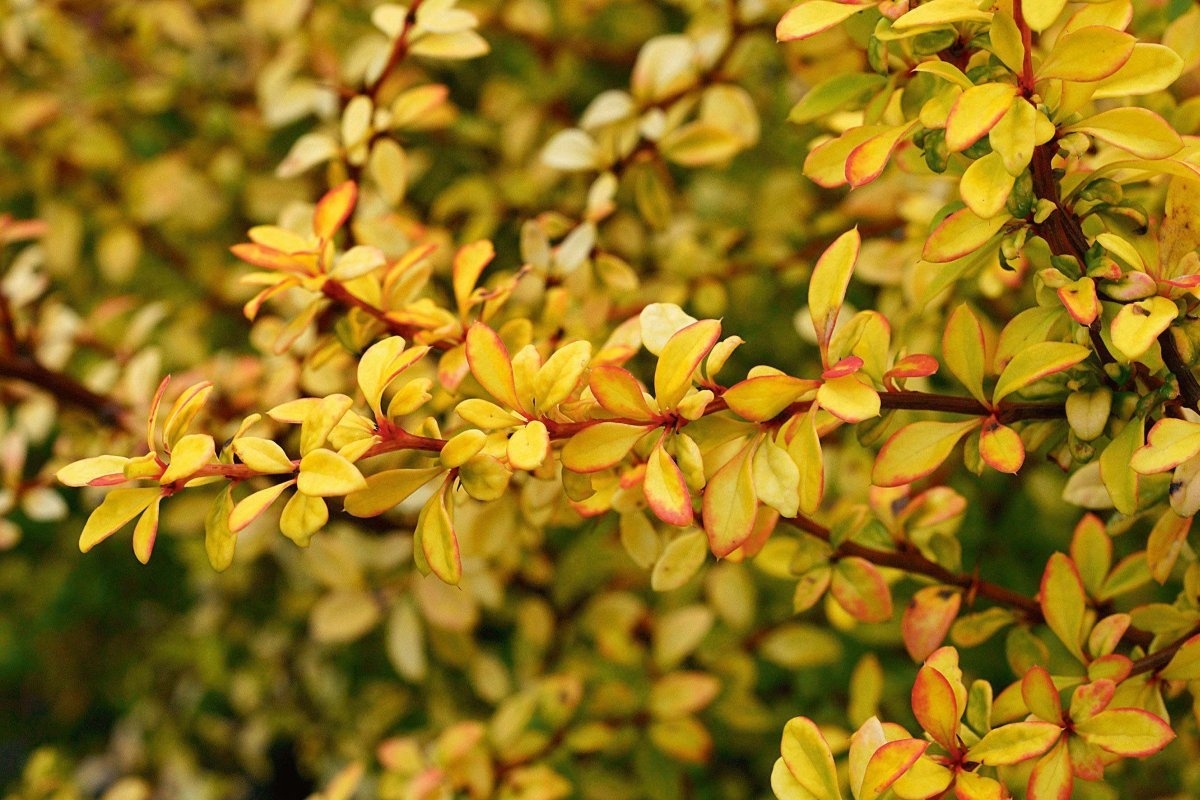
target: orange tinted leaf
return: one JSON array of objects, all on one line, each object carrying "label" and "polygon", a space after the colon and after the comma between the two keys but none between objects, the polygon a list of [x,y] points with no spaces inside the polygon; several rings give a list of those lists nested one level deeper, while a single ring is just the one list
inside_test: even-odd
[{"label": "orange tinted leaf", "polygon": [[985,420],[981,429],[979,452],[985,463],[1000,472],[1014,474],[1020,470],[1025,458],[1025,450],[1021,438],[1012,428],[1002,425],[993,416]]},{"label": "orange tinted leaf", "polygon": [[1008,111],[1017,92],[1015,85],[1004,83],[986,83],[970,88],[958,97],[951,109],[946,123],[945,142],[951,152],[959,152],[969,147],[989,131]]},{"label": "orange tinted leaf", "polygon": [[927,238],[922,257],[930,262],[943,263],[953,261],[977,250],[987,243],[1005,224],[1011,217],[1005,214],[999,214],[986,220],[982,219],[968,208],[963,208],[949,215],[940,222]]},{"label": "orange tinted leaf", "polygon": [[712,553],[718,557],[727,556],[749,538],[753,532],[758,503],[755,493],[750,452],[754,448],[749,444],[744,447],[712,476],[704,490],[703,501],[703,522]]},{"label": "orange tinted leaf", "polygon": [[902,618],[901,629],[906,650],[915,662],[922,661],[941,646],[957,615],[962,601],[962,593],[955,588],[944,586],[927,586],[917,591],[907,605]]},{"label": "orange tinted leaf", "polygon": [[781,375],[764,375],[746,379],[729,388],[722,397],[730,409],[745,419],[758,422],[772,419],[803,395],[820,387],[820,382]]},{"label": "orange tinted leaf", "polygon": [[856,227],[839,236],[822,254],[814,267],[808,289],[808,301],[810,314],[819,342],[826,343],[830,340],[860,248],[861,240]]},{"label": "orange tinted leaf", "polygon": [[136,557],[142,564],[147,564],[151,556],[157,535],[162,496],[158,495],[150,504],[142,514],[135,527],[133,538],[133,550]]},{"label": "orange tinted leaf", "polygon": [[1076,687],[1071,697],[1069,715],[1072,720],[1077,723],[1090,718],[1103,711],[1111,702],[1115,693],[1116,685],[1112,680],[1102,679]]},{"label": "orange tinted leaf", "polygon": [[859,378],[857,373],[834,378],[823,382],[817,392],[817,401],[820,406],[843,421],[853,423],[879,416],[881,403],[878,392]]},{"label": "orange tinted leaf", "polygon": [[918,123],[915,120],[909,124],[896,126],[867,140],[853,149],[847,159],[845,166],[845,176],[849,186],[858,187],[866,184],[876,179],[882,173],[896,148],[908,135]]},{"label": "orange tinted leaf", "polygon": [[665,449],[661,438],[651,452],[647,463],[644,481],[644,492],[650,508],[659,519],[672,525],[686,526],[691,524],[693,517],[691,498],[683,473]]},{"label": "orange tinted leaf", "polygon": [[1042,667],[1036,666],[1027,671],[1021,682],[1021,695],[1026,705],[1032,713],[1041,719],[1062,726],[1064,720],[1059,693],[1048,671]]},{"label": "orange tinted leaf", "polygon": [[926,665],[919,670],[911,693],[912,710],[918,722],[934,741],[940,744],[950,752],[955,752],[958,748],[958,737],[957,733],[960,713],[954,691],[947,679],[933,667]]},{"label": "orange tinted leaf", "polygon": [[314,213],[313,224],[314,235],[323,240],[330,240],[347,220],[357,201],[358,186],[352,181],[345,181],[325,194],[318,203]]},{"label": "orange tinted leaf", "polygon": [[630,372],[620,367],[607,365],[603,365],[592,368],[589,378],[589,386],[593,394],[604,409],[620,417],[636,420],[652,420],[655,415],[647,403],[641,386]]},{"label": "orange tinted leaf", "polygon": [[874,800],[885,792],[912,766],[928,747],[928,742],[909,738],[886,742],[871,755],[867,764],[858,800]]},{"label": "orange tinted leaf", "polygon": [[865,622],[881,622],[891,618],[892,612],[892,600],[890,590],[878,568],[864,559],[857,557],[847,557],[835,562],[829,590],[840,606],[856,619]]},{"label": "orange tinted leaf", "polygon": [[685,327],[674,334],[667,342],[660,353],[654,376],[655,396],[662,411],[674,410],[691,386],[693,373],[716,343],[720,335],[721,325],[718,320],[700,320]]},{"label": "orange tinted leaf", "polygon": [[523,406],[517,394],[511,358],[505,346],[496,332],[482,323],[476,322],[468,329],[466,337],[466,356],[472,373],[483,388],[510,410],[523,411]]},{"label": "orange tinted leaf", "polygon": [[129,460],[126,456],[103,455],[73,462],[60,469],[56,474],[56,480],[67,486],[79,487],[89,485],[105,485],[95,481],[102,481],[107,478],[119,478],[118,482],[125,482],[124,469]]},{"label": "orange tinted leaf", "polygon": [[1200,425],[1194,422],[1172,418],[1163,418],[1152,427],[1147,438],[1147,443],[1134,452],[1129,465],[1135,472],[1147,475],[1170,470],[1200,453]]},{"label": "orange tinted leaf", "polygon": [[1164,332],[1179,315],[1179,309],[1173,301],[1161,296],[1157,296],[1123,305],[1111,324],[1112,343],[1120,353],[1130,360],[1138,359],[1153,346],[1158,336]]},{"label": "orange tinted leaf", "polygon": [[424,573],[431,572],[446,583],[455,585],[461,580],[462,568],[458,542],[448,507],[448,492],[451,484],[447,482],[424,506],[419,516],[415,531],[415,540],[418,568]]},{"label": "orange tinted leaf", "polygon": [[878,486],[899,486],[910,483],[933,472],[950,454],[960,439],[980,424],[979,419],[956,422],[919,421],[903,427],[889,438],[878,455],[872,474],[872,481]]},{"label": "orange tinted leaf", "polygon": [[1054,553],[1048,561],[1042,578],[1039,600],[1047,624],[1074,656],[1082,662],[1087,663],[1081,648],[1086,612],[1086,596],[1084,587],[1074,562],[1063,553]]},{"label": "orange tinted leaf", "polygon": [[1165,583],[1181,553],[1185,548],[1193,517],[1182,517],[1168,508],[1158,518],[1147,540],[1146,555],[1152,577],[1160,584]]},{"label": "orange tinted leaf", "polygon": [[1070,800],[1073,792],[1073,771],[1069,757],[1068,740],[1063,737],[1035,766],[1029,778],[1027,800]]},{"label": "orange tinted leaf", "polygon": [[1094,279],[1084,277],[1056,290],[1057,295],[1068,312],[1077,323],[1084,325],[1089,325],[1101,314],[1101,308],[1099,298],[1097,294]]}]

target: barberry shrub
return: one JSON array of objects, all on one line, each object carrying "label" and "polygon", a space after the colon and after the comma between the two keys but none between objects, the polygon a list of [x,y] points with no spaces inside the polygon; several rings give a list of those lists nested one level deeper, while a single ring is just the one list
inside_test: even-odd
[{"label": "barberry shrub", "polygon": [[[0,24],[7,103],[0,240],[12,255],[0,287],[4,567],[0,638],[23,644],[5,664],[25,701],[3,746],[32,750],[12,797],[240,796],[310,784],[326,798],[742,798],[774,793],[779,799],[1169,797],[1198,790],[1193,682],[1200,681],[1200,567],[1188,537],[1200,500],[1200,154],[1197,149],[1200,10],[1185,2],[1025,0],[698,1],[413,0],[411,6],[308,0],[75,4],[13,0]],[[129,528],[140,572],[113,555]],[[69,739],[101,719],[112,733]],[[65,530],[79,533],[78,551],[58,548]]]}]

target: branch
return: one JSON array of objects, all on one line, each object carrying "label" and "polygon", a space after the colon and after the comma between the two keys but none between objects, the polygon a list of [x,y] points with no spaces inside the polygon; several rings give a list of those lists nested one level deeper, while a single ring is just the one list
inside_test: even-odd
[{"label": "branch", "polygon": [[1171,329],[1169,328],[1158,336],[1163,361],[1167,368],[1176,378],[1179,386],[1181,398],[1187,407],[1196,411],[1200,411],[1200,384],[1191,368],[1185,363],[1179,350]]},{"label": "branch", "polygon": [[104,424],[117,427],[132,433],[135,429],[130,420],[128,410],[120,403],[114,399],[95,392],[76,380],[62,373],[51,370],[31,358],[10,354],[0,354],[0,376],[21,381],[48,392],[61,403],[92,413]]}]

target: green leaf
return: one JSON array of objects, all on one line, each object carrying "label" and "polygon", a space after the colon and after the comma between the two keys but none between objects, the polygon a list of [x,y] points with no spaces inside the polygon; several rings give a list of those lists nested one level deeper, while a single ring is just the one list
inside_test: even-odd
[{"label": "green leaf", "polygon": [[983,329],[970,307],[965,302],[956,307],[948,319],[942,341],[943,359],[951,372],[980,403],[986,406],[989,401],[983,390],[983,381],[987,371],[986,341]]},{"label": "green leaf", "polygon": [[663,549],[651,572],[651,587],[656,591],[664,592],[679,588],[692,578],[704,563],[707,557],[708,551],[704,534],[698,530],[691,530],[671,540]]},{"label": "green leaf", "polygon": [[1082,651],[1082,645],[1087,608],[1086,592],[1074,562],[1066,554],[1054,553],[1048,561],[1042,578],[1039,600],[1047,624],[1069,651],[1081,662],[1087,663]]},{"label": "green leaf", "polygon": [[1058,725],[1040,720],[1010,723],[993,729],[968,751],[967,759],[989,766],[1008,765],[1036,758],[1051,748],[1063,734],[1063,729]]},{"label": "green leaf", "polygon": [[1126,757],[1143,758],[1158,752],[1173,740],[1176,734],[1168,723],[1145,710],[1134,708],[1119,708],[1101,712],[1087,719],[1075,723],[1074,732],[1086,741],[1114,754]]},{"label": "green leaf", "polygon": [[839,110],[858,108],[871,95],[881,90],[887,84],[887,79],[881,75],[852,72],[846,72],[821,81],[806,93],[799,103],[794,106],[788,116],[790,122],[801,124],[813,121]]}]

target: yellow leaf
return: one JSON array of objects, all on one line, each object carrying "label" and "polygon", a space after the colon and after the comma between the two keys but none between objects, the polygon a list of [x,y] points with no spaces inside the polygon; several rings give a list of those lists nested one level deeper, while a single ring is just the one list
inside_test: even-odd
[{"label": "yellow leaf", "polygon": [[929,743],[918,739],[905,738],[887,742],[877,749],[871,756],[864,771],[861,791],[858,796],[858,800],[875,800],[886,792],[917,760],[925,751]]},{"label": "yellow leaf", "polygon": [[448,481],[424,506],[419,516],[415,531],[417,566],[425,574],[431,572],[447,584],[456,585],[462,578],[462,568],[458,541],[447,505],[450,485]]},{"label": "yellow leaf", "polygon": [[55,476],[57,480],[67,486],[79,487],[89,485],[107,485],[109,481],[116,482],[125,482],[124,469],[129,460],[125,457],[112,455],[103,455],[73,462],[59,469]]},{"label": "yellow leaf", "polygon": [[644,481],[644,493],[650,508],[657,517],[663,521],[676,526],[686,526],[691,524],[693,519],[692,500],[682,472],[676,463],[666,451],[661,437],[651,452],[647,462]]},{"label": "yellow leaf", "polygon": [[777,40],[782,42],[807,38],[836,26],[850,17],[869,8],[874,7],[875,3],[865,3],[861,4],[834,2],[830,0],[813,0],[794,7],[784,14],[776,28]]},{"label": "yellow leaf", "polygon": [[681,587],[691,579],[705,562],[708,552],[704,534],[698,530],[690,530],[671,540],[663,549],[651,572],[651,586],[654,591],[661,592],[669,591]]},{"label": "yellow leaf", "polygon": [[1033,31],[1043,31],[1050,27],[1058,18],[1065,7],[1067,0],[1038,0],[1024,5],[1024,14],[1026,22]]},{"label": "yellow leaf", "polygon": [[1136,39],[1131,35],[1103,25],[1092,25],[1063,34],[1037,70],[1037,78],[1041,80],[1053,78],[1079,82],[1092,82],[1101,80],[1116,73],[1131,57]]},{"label": "yellow leaf", "polygon": [[80,536],[79,545],[80,551],[85,553],[139,515],[162,496],[162,490],[156,486],[148,488],[120,488],[110,491],[89,517]]},{"label": "yellow leaf", "polygon": [[521,412],[525,410],[517,394],[511,358],[504,344],[494,331],[482,323],[476,322],[468,329],[466,339],[466,357],[472,373],[483,388],[506,407],[512,410]]},{"label": "yellow leaf", "polygon": [[963,257],[979,249],[989,242],[995,234],[1001,230],[1010,218],[1008,214],[999,214],[986,220],[982,219],[968,208],[962,208],[944,218],[930,234],[923,249],[922,258],[934,263],[947,263]]},{"label": "yellow leaf", "polygon": [[296,493],[289,499],[283,510],[280,520],[280,531],[300,547],[307,547],[312,536],[328,522],[328,508],[323,498]]},{"label": "yellow leaf", "polygon": [[969,760],[990,766],[1014,764],[1040,756],[1052,747],[1063,734],[1063,729],[1055,724],[1043,721],[1028,721],[1011,723],[995,728],[969,750],[968,755]]},{"label": "yellow leaf", "polygon": [[549,436],[545,424],[539,420],[534,420],[516,430],[508,440],[507,453],[509,464],[516,469],[531,471],[541,466],[549,453]]},{"label": "yellow leaf", "polygon": [[700,120],[696,120],[685,124],[663,136],[659,143],[659,151],[668,160],[687,167],[696,167],[725,163],[747,147],[745,140],[734,133],[713,123]]},{"label": "yellow leaf", "polygon": [[1002,399],[1014,392],[1019,391],[1049,376],[1065,370],[1081,362],[1091,355],[1090,349],[1084,346],[1066,342],[1038,342],[1023,349],[1012,358],[1000,374],[993,395],[993,404],[999,404]]},{"label": "yellow leaf", "polygon": [[1179,315],[1179,309],[1173,301],[1161,296],[1157,296],[1123,305],[1111,324],[1112,345],[1127,359],[1132,361],[1141,357],[1154,345],[1158,336],[1164,332]]},{"label": "yellow leaf", "polygon": [[800,470],[787,450],[775,443],[771,438],[767,436],[757,448],[753,461],[753,471],[755,492],[761,502],[779,512],[782,517],[789,518],[793,517],[798,513],[800,500],[799,490],[801,478]]},{"label": "yellow leaf", "polygon": [[[1200,182],[1193,178],[1177,176],[1170,181],[1166,197],[1164,217],[1158,233],[1159,251],[1159,263],[1166,274],[1174,274],[1174,269],[1184,256],[1200,247],[1200,224],[1196,224],[1200,216]],[[1131,262],[1132,267],[1143,266],[1137,262]],[[1125,242],[1123,237],[1116,236],[1117,241]]]},{"label": "yellow leaf", "polygon": [[473,30],[463,30],[450,33],[433,33],[422,36],[416,40],[408,51],[414,55],[430,58],[459,60],[479,57],[487,54],[490,50],[487,40],[482,36]]},{"label": "yellow leaf", "polygon": [[439,460],[443,467],[450,469],[459,467],[482,450],[487,442],[488,436],[484,431],[475,429],[467,429],[455,435],[445,442],[439,453]]},{"label": "yellow leaf", "polygon": [[864,559],[857,557],[840,558],[834,565],[830,585],[830,592],[844,610],[856,619],[865,622],[882,622],[891,618],[893,608],[890,590],[878,568]]},{"label": "yellow leaf", "polygon": [[677,671],[668,674],[657,680],[651,688],[646,703],[647,710],[655,719],[676,719],[702,710],[710,704],[721,691],[721,681],[716,677],[705,672],[695,671]]},{"label": "yellow leaf", "polygon": [[324,445],[329,435],[353,405],[352,399],[345,394],[332,394],[319,399],[308,407],[301,423],[300,440],[300,451],[302,456]]},{"label": "yellow leaf", "polygon": [[1015,181],[1014,177],[1010,174],[1000,153],[992,152],[974,161],[964,173],[960,181],[960,194],[966,206],[980,218],[989,219],[1003,211]]},{"label": "yellow leaf", "polygon": [[253,470],[261,474],[274,474],[291,473],[295,467],[283,448],[273,441],[261,438],[251,437],[242,437],[234,440],[232,447],[235,453],[241,461]]},{"label": "yellow leaf", "polygon": [[850,154],[854,149],[874,136],[888,130],[887,126],[869,125],[849,129],[837,138],[824,142],[813,149],[806,157],[803,168],[804,175],[823,188],[834,188],[846,184],[846,162]]},{"label": "yellow leaf", "polygon": [[295,481],[287,481],[255,492],[238,502],[231,512],[229,521],[230,529],[235,533],[245,528],[266,510],[282,493],[285,489],[293,485]]},{"label": "yellow leaf", "polygon": [[704,490],[703,501],[703,520],[711,551],[718,557],[725,557],[735,550],[749,538],[753,531],[758,506],[758,502],[755,492],[750,452],[753,445],[747,444],[712,476]]},{"label": "yellow leaf", "polygon": [[1087,611],[1087,601],[1086,592],[1077,568],[1069,557],[1061,553],[1054,553],[1048,561],[1042,577],[1039,600],[1047,624],[1065,646],[1080,662],[1087,663],[1082,651],[1082,641],[1086,632],[1084,628]]},{"label": "yellow leaf", "polygon": [[1020,74],[1022,70],[1024,47],[1020,31],[1010,13],[1001,10],[993,14],[988,38],[991,51],[1013,74]]},{"label": "yellow leaf", "polygon": [[858,256],[861,240],[856,227],[839,236],[822,254],[813,269],[808,288],[808,304],[818,341],[824,345],[829,342]]},{"label": "yellow leaf", "polygon": [[429,348],[423,346],[405,350],[405,340],[397,335],[379,341],[366,350],[359,359],[357,370],[357,383],[377,419],[382,417],[381,399],[387,387],[399,374],[413,365],[428,352]]},{"label": "yellow leaf", "polygon": [[[163,442],[168,450],[172,449],[176,442],[183,434],[206,402],[213,389],[213,384],[209,382],[202,382],[191,386],[178,397],[167,416],[164,426],[163,435]],[[155,449],[152,444],[151,450]]]},{"label": "yellow leaf", "polygon": [[369,590],[362,589],[339,589],[325,595],[314,604],[309,619],[309,629],[312,640],[323,643],[348,643],[360,638],[376,626],[382,616],[379,603]]},{"label": "yellow leaf", "polygon": [[1134,453],[1129,465],[1134,471],[1145,475],[1154,474],[1170,470],[1200,453],[1200,424],[1191,421],[1172,418],[1165,418],[1154,424],[1149,433],[1147,443]]},{"label": "yellow leaf", "polygon": [[1161,44],[1138,41],[1134,46],[1131,56],[1119,70],[1098,83],[1093,93],[1095,100],[1135,95],[1143,95],[1165,90],[1181,75],[1184,63],[1182,58],[1170,48]]},{"label": "yellow leaf", "polygon": [[1086,741],[1114,754],[1126,757],[1144,758],[1161,750],[1175,738],[1176,734],[1168,723],[1150,712],[1136,708],[1119,708],[1103,711],[1085,720],[1075,721],[1074,732]]},{"label": "yellow leaf", "polygon": [[1005,83],[986,83],[967,90],[956,100],[950,111],[946,124],[945,142],[951,152],[959,152],[969,147],[989,131],[1009,110],[1016,95],[1016,86]]},{"label": "yellow leaf", "polygon": [[590,343],[580,339],[556,350],[537,371],[533,381],[535,409],[539,414],[544,414],[557,406],[573,394],[591,358],[592,349]]},{"label": "yellow leaf", "polygon": [[154,499],[142,514],[135,527],[133,537],[133,550],[136,557],[142,564],[147,564],[152,554],[158,530],[160,505],[162,498],[161,494]]},{"label": "yellow leaf", "polygon": [[158,481],[164,485],[169,484],[191,475],[211,461],[215,454],[215,444],[212,436],[205,434],[191,434],[182,437],[172,448],[170,463]]},{"label": "yellow leaf", "polygon": [[965,302],[956,307],[947,321],[942,341],[944,361],[951,372],[980,403],[986,405],[988,401],[983,389],[983,380],[987,370],[986,341],[983,329],[970,307]]},{"label": "yellow leaf", "polygon": [[337,453],[327,449],[321,448],[309,452],[301,459],[296,487],[300,493],[313,497],[325,497],[342,496],[367,488],[366,481],[353,463]]},{"label": "yellow leaf", "polygon": [[[840,800],[842,796],[839,787],[832,751],[820,729],[812,720],[804,717],[797,717],[788,721],[783,731],[781,747],[781,761],[790,775],[809,796],[820,800]],[[777,782],[773,774],[772,786]]]},{"label": "yellow leaf", "polygon": [[1161,584],[1166,582],[1185,547],[1192,522],[1193,517],[1183,517],[1168,509],[1159,516],[1147,539],[1146,552],[1147,562],[1154,580]]},{"label": "yellow leaf", "polygon": [[796,429],[787,449],[793,460],[800,468],[798,488],[800,501],[800,510],[807,514],[815,513],[822,501],[824,489],[824,473],[822,452],[816,423],[817,407],[813,406],[796,424]]},{"label": "yellow leaf", "polygon": [[653,426],[641,426],[612,422],[601,422],[590,425],[568,441],[561,454],[562,463],[569,470],[582,473],[598,472],[613,466],[623,460],[634,446]]},{"label": "yellow leaf", "polygon": [[234,556],[237,538],[230,526],[230,518],[234,505],[232,498],[232,486],[228,486],[215,500],[206,517],[205,524],[205,550],[212,568],[218,572],[223,571],[231,565]]},{"label": "yellow leaf", "polygon": [[456,413],[466,421],[485,431],[504,429],[521,425],[525,421],[512,413],[489,401],[477,398],[469,398],[459,403],[455,408]]},{"label": "yellow leaf", "polygon": [[[1135,514],[1138,502],[1139,472],[1146,474],[1157,470],[1144,471],[1138,468],[1135,450],[1143,444],[1144,423],[1142,418],[1134,416],[1114,437],[1101,454],[1099,462],[1100,478],[1116,509],[1125,514]],[[1197,437],[1195,452],[1200,452],[1200,437]],[[1155,465],[1151,462],[1142,466],[1147,467]],[[1152,431],[1151,443],[1155,442]]]},{"label": "yellow leaf", "polygon": [[480,240],[461,247],[455,257],[452,269],[454,294],[459,314],[464,317],[472,305],[471,298],[483,270],[494,258],[495,252],[492,243],[487,240]]},{"label": "yellow leaf", "polygon": [[718,340],[722,327],[718,320],[700,320],[675,333],[667,342],[660,353],[654,376],[655,396],[662,411],[674,410],[692,384],[692,375]]},{"label": "yellow leaf", "polygon": [[373,517],[382,514],[398,505],[420,488],[436,477],[446,472],[440,466],[427,468],[386,470],[367,477],[365,488],[349,493],[344,500],[344,510],[355,517]]},{"label": "yellow leaf", "polygon": [[329,241],[345,222],[357,202],[357,185],[352,181],[345,181],[325,194],[316,206],[313,219],[313,232],[320,239]]},{"label": "yellow leaf", "polygon": [[1140,158],[1151,159],[1165,158],[1176,154],[1184,145],[1179,135],[1169,123],[1156,113],[1144,108],[1127,107],[1111,109],[1099,113],[1063,128],[1063,132],[1082,132],[1120,148]]},{"label": "yellow leaf", "polygon": [[[989,133],[989,141],[994,151],[1002,160],[1006,171],[1013,176],[1020,176],[1030,163],[1035,145],[1039,143],[1037,134],[1040,112],[1028,101],[1021,97],[1014,97],[1008,110],[994,126]],[[1055,129],[1050,125],[1050,131]]]},{"label": "yellow leaf", "polygon": [[969,420],[961,422],[918,421],[905,426],[891,436],[880,451],[872,473],[872,481],[875,485],[884,487],[905,485],[931,473],[948,457],[960,439],[970,431],[981,424],[981,420]]},{"label": "yellow leaf", "polygon": [[824,381],[817,393],[817,403],[823,408],[843,421],[852,423],[879,416],[881,406],[878,392],[872,387],[868,385],[856,374],[850,374]]},{"label": "yellow leaf", "polygon": [[756,376],[742,381],[729,388],[722,397],[730,409],[746,420],[760,422],[772,419],[781,413],[790,405],[802,396],[819,388],[820,381],[806,380],[782,374]]},{"label": "yellow leaf", "polygon": [[662,752],[681,762],[693,764],[702,764],[708,761],[713,745],[712,736],[700,721],[690,716],[675,719],[653,721],[647,728],[648,739]]}]

